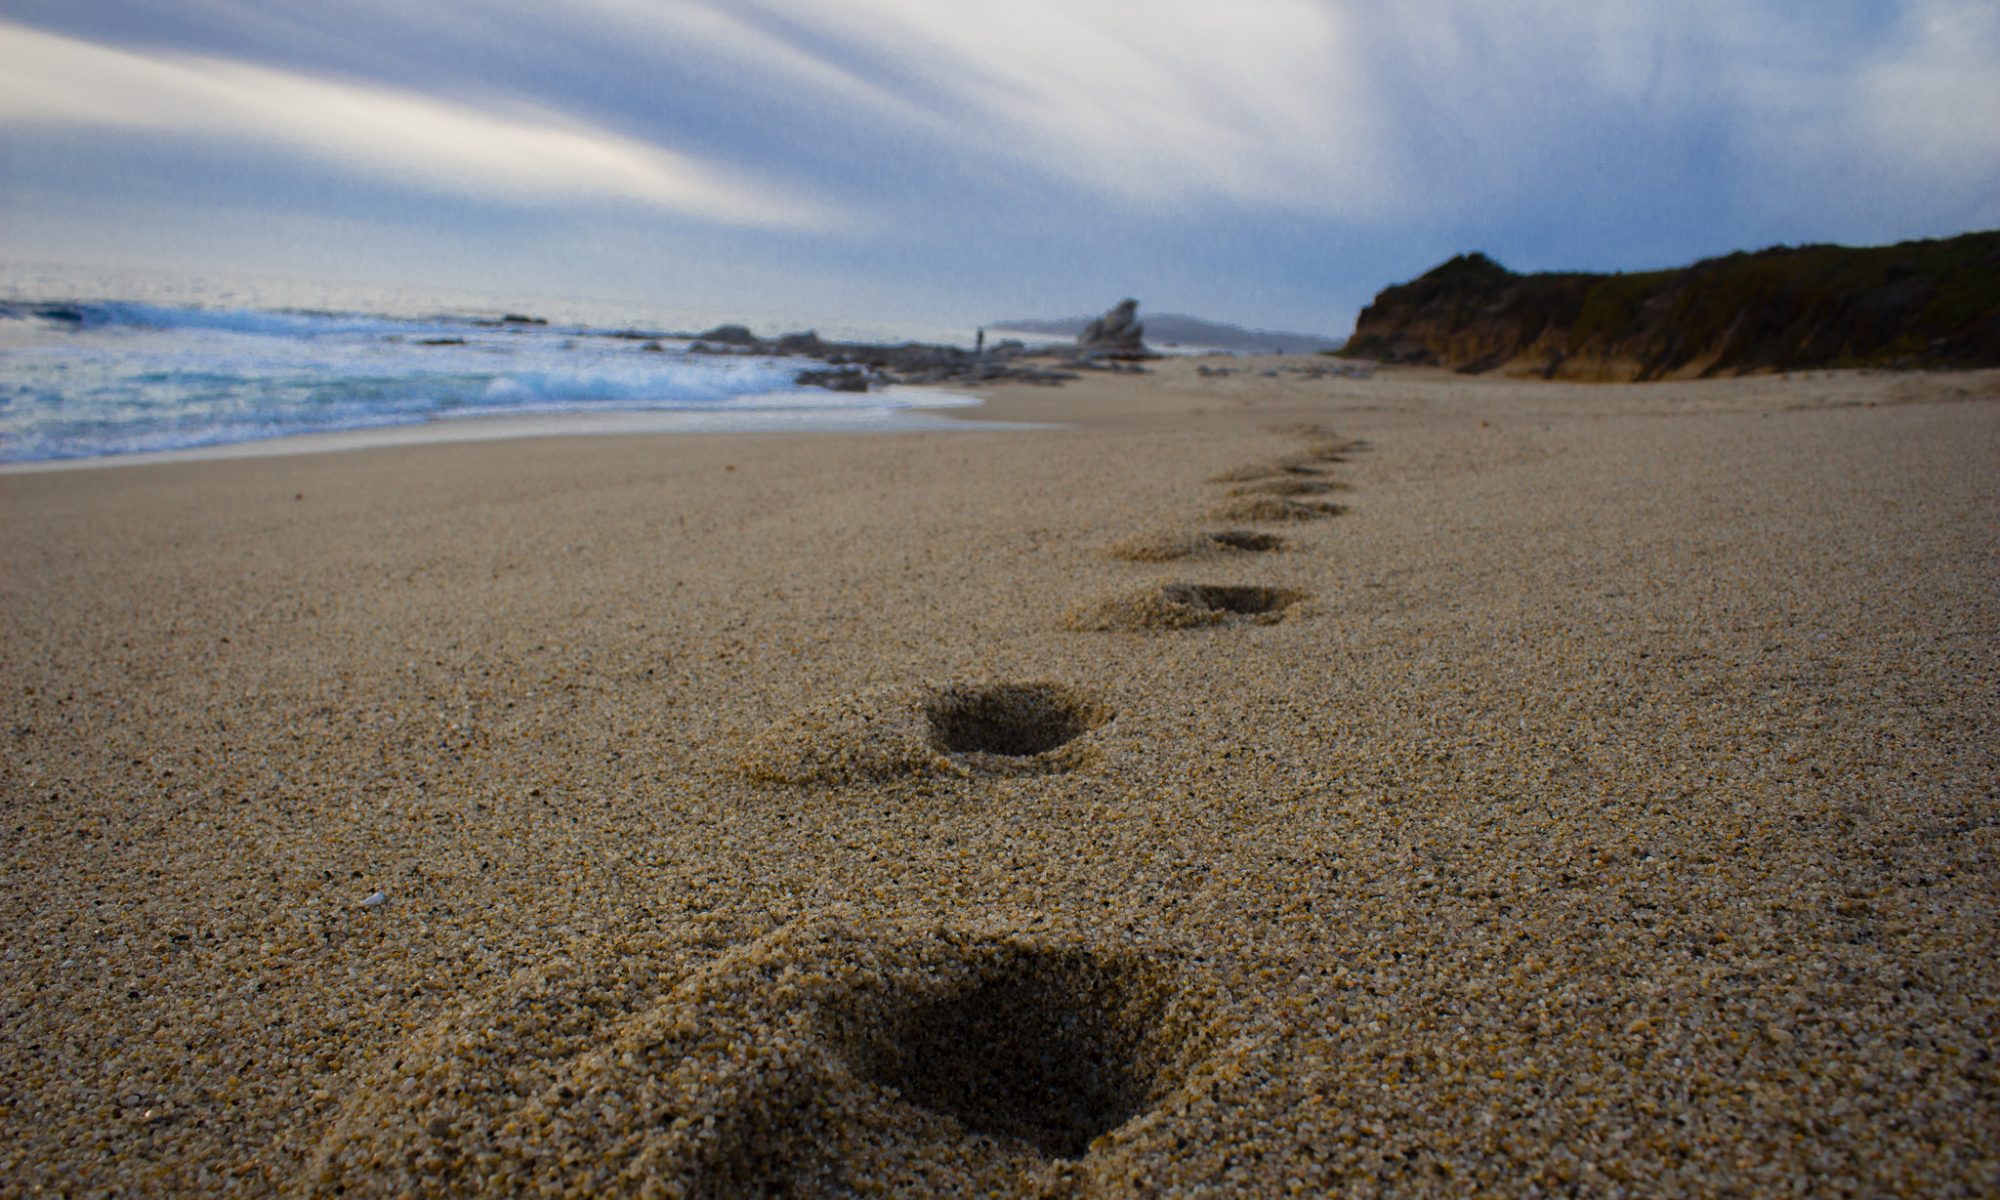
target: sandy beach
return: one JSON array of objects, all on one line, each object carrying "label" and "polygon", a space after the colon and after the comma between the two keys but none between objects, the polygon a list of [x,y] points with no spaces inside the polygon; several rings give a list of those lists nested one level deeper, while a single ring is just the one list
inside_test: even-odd
[{"label": "sandy beach", "polygon": [[1538,384],[1398,369],[1350,379],[1310,359],[1169,360],[1056,388],[1006,387],[927,432],[538,438],[0,476],[0,772],[5,798],[0,913],[0,1195],[1995,1195],[2000,1169],[2000,373],[1833,373],[1655,385]]}]

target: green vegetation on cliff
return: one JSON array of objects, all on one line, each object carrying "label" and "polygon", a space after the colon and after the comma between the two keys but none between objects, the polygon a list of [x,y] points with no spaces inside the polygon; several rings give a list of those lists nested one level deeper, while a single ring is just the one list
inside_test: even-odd
[{"label": "green vegetation on cliff", "polygon": [[1514,273],[1479,253],[1457,256],[1416,280],[1384,290],[1361,315],[1342,356],[1446,366],[1469,373],[1498,369],[1553,378],[1643,380],[1827,367],[2000,367],[2000,231],[1873,248],[1820,245],[1733,254],[1679,269],[1630,274]]}]

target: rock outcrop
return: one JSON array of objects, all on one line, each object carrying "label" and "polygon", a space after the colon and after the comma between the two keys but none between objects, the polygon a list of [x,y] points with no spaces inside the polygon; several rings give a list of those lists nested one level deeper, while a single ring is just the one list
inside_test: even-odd
[{"label": "rock outcrop", "polygon": [[695,336],[698,341],[705,343],[715,343],[734,346],[753,346],[759,341],[749,328],[739,324],[726,324],[717,326]]},{"label": "rock outcrop", "polygon": [[[816,386],[843,392],[863,392],[879,386],[1002,381],[1055,385],[1078,377],[1072,372],[1034,361],[1022,342],[1007,340],[978,352],[954,346],[919,343],[883,344],[829,341],[810,331],[763,339],[741,326],[723,326],[698,336],[688,353],[712,355],[750,355],[817,360],[825,366],[797,371],[793,381],[801,386]],[[1080,369],[1112,369],[1080,360],[1059,364]]]},{"label": "rock outcrop", "polygon": [[[1317,354],[1340,349],[1346,339],[1306,333],[1251,328],[1182,314],[1150,312],[1144,323],[1145,335],[1151,346],[1229,351],[1248,354]],[[1096,318],[1077,316],[1052,319],[1038,318],[1006,318],[988,322],[988,328],[1010,333],[1042,335],[1072,341]]]},{"label": "rock outcrop", "polygon": [[1363,311],[1343,357],[1446,366],[1468,374],[1497,369],[1511,374],[1582,380],[1654,380],[1829,367],[1963,367],[2000,365],[2000,231],[1876,248],[1809,246],[1730,255],[1678,269],[1629,274],[1516,274],[1477,252],[1456,257],[1411,282],[1386,289]]},{"label": "rock outcrop", "polygon": [[1148,356],[1143,340],[1144,326],[1137,319],[1138,300],[1126,298],[1090,324],[1078,338],[1078,350],[1083,354],[1116,357],[1135,357]]},{"label": "rock outcrop", "polygon": [[860,369],[850,367],[834,369],[810,369],[798,372],[794,378],[795,385],[803,386],[814,386],[837,392],[865,392],[869,390],[869,379]]},{"label": "rock outcrop", "polygon": [[[1011,382],[1054,385],[1078,378],[1077,371],[1143,373],[1143,368],[1128,360],[1157,357],[1138,343],[1141,328],[1131,317],[1137,303],[1129,300],[1106,316],[1115,348],[1104,352],[1033,350],[1013,338],[977,350],[927,343],[876,344],[826,340],[811,331],[784,334],[772,339],[762,338],[743,325],[721,325],[701,333],[657,334],[645,331],[621,331],[606,336],[627,339],[671,337],[689,340],[689,354],[778,357],[815,360],[825,367],[801,369],[793,376],[796,384],[854,393],[881,386],[953,383]],[[1122,311],[1125,320],[1112,322]]]}]

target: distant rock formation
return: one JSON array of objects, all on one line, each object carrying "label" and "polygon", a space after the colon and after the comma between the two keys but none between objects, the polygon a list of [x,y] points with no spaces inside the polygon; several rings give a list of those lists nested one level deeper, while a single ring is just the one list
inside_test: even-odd
[{"label": "distant rock formation", "polygon": [[738,324],[725,324],[717,326],[695,336],[700,342],[737,346],[755,346],[759,341],[748,327]]},{"label": "distant rock formation", "polygon": [[800,333],[782,334],[777,340],[774,347],[776,353],[783,356],[804,357],[821,357],[827,352],[828,347],[813,329]]},{"label": "distant rock formation", "polygon": [[[1074,373],[1027,361],[1027,349],[1020,341],[1006,340],[977,353],[960,347],[917,343],[891,345],[829,341],[810,331],[784,334],[768,341],[741,325],[722,325],[699,334],[669,335],[690,339],[689,353],[707,355],[748,355],[819,360],[826,367],[802,369],[794,374],[795,384],[845,392],[864,392],[879,386],[950,383],[1013,382],[1053,385],[1077,378]],[[1063,364],[1083,369],[1109,370],[1114,366],[1079,362]]]},{"label": "distant rock formation", "polygon": [[1022,343],[1007,341],[976,354],[959,347],[912,343],[889,345],[824,341],[814,336],[809,344],[798,335],[787,335],[772,343],[757,343],[751,351],[786,356],[815,358],[835,369],[810,369],[799,372],[794,381],[803,386],[818,386],[840,391],[864,391],[876,386],[949,383],[1014,382],[1055,385],[1077,378],[1075,374],[1026,361]]},{"label": "distant rock formation", "polygon": [[2000,367],[2000,231],[1874,248],[1821,245],[1734,254],[1677,269],[1616,275],[1573,273],[1515,274],[1481,253],[1457,256],[1410,283],[1385,289],[1361,315],[1343,357],[1444,366],[1470,374],[1489,370],[1578,380],[1654,380],[1829,367]]},{"label": "distant rock formation", "polygon": [[824,366],[795,371],[794,383],[845,392],[861,392],[884,386],[1004,382],[1055,385],[1078,378],[1081,371],[1143,373],[1144,368],[1129,360],[1157,357],[1138,343],[1140,327],[1130,318],[1137,304],[1130,301],[1106,316],[1107,324],[1122,311],[1125,319],[1112,327],[1117,349],[1098,353],[1047,348],[1031,349],[1018,340],[1005,339],[978,349],[911,342],[890,345],[826,340],[811,331],[784,334],[772,339],[762,338],[743,325],[720,325],[700,333],[663,334],[637,330],[616,331],[603,336],[628,340],[647,339],[641,349],[658,349],[661,336],[689,340],[688,354],[715,356],[758,356],[816,360]]},{"label": "distant rock formation", "polygon": [[[1150,345],[1254,354],[1315,354],[1340,349],[1345,339],[1306,333],[1250,328],[1181,314],[1150,312],[1143,326]],[[1055,319],[1033,318],[1013,318],[988,322],[988,327],[995,330],[1076,339],[1095,318],[1076,316]]]},{"label": "distant rock formation", "polygon": [[1147,355],[1143,340],[1144,327],[1137,319],[1138,300],[1125,298],[1102,316],[1092,321],[1078,338],[1078,349],[1081,353],[1114,357],[1134,357]]}]

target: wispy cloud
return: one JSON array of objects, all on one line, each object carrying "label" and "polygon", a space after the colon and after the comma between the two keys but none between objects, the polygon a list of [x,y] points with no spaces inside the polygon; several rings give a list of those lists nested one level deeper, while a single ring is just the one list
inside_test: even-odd
[{"label": "wispy cloud", "polygon": [[589,200],[622,202],[700,220],[734,225],[797,229],[827,228],[843,219],[829,206],[744,177],[730,170],[534,106],[496,102],[478,105],[396,88],[288,71],[217,57],[130,51],[0,22],[0,120],[19,127],[38,125],[92,126],[252,141],[404,184],[468,196],[529,203]]},{"label": "wispy cloud", "polygon": [[1353,41],[1341,10],[1312,0],[1264,0],[1252,6],[1222,6],[1198,0],[1150,0],[1146,3],[1077,3],[1072,0],[1015,0],[1005,5],[940,5],[920,0],[854,0],[834,8],[807,0],[763,0],[751,8],[807,34],[824,52],[875,65],[897,91],[925,111],[946,114],[962,151],[996,156],[1152,207],[1239,201],[1347,217],[1380,212],[1393,204],[1400,164],[1394,146],[1368,120],[1367,73],[1353,57]]},{"label": "wispy cloud", "polygon": [[[831,94],[866,95],[877,117],[904,122],[914,139],[955,138],[954,154],[1000,159],[1149,209],[1256,207],[1364,223],[1491,216],[1500,205],[1540,206],[1585,182],[1620,193],[1604,163],[1643,164],[1649,144],[1662,179],[1681,166],[1676,153],[1735,152],[1734,161],[1711,163],[1717,179],[1681,178],[1679,189],[1782,192],[1785,174],[1851,172],[1863,163],[1913,172],[1900,183],[1962,195],[1994,180],[2000,15],[1989,0],[1923,0],[1878,20],[1889,32],[1870,38],[1855,15],[1708,0],[1666,8],[1639,0],[1524,0],[1501,9],[1455,0],[1406,0],[1389,7],[1342,0],[1268,0],[1230,7],[1201,0],[1029,0],[941,5],[929,0],[737,0],[726,23],[728,44],[775,74]],[[1883,208],[1880,180],[1855,182],[1854,204]],[[638,0],[592,0],[599,6],[633,7]]]},{"label": "wispy cloud", "polygon": [[870,78],[834,56],[811,52],[759,27],[728,7],[692,0],[571,0],[573,18],[595,20],[637,41],[665,47],[699,47],[704,54],[736,63],[752,79],[784,78],[865,118],[881,119],[942,133],[943,119],[895,91],[889,82]]},{"label": "wispy cloud", "polygon": [[1882,178],[1897,178],[1930,190],[1936,199],[1963,204],[1980,223],[2000,223],[2000,5],[1929,0],[1914,5],[1897,49],[1870,64],[1858,79],[1850,112],[1860,142],[1858,158],[1872,163]]},{"label": "wispy cloud", "polygon": [[[345,0],[327,6],[257,0],[22,0],[0,22],[0,103],[9,219],[98,254],[110,239],[173,248],[199,227],[218,245],[257,212],[325,215],[409,230],[410,261],[450,253],[461,276],[497,254],[521,262],[520,229],[544,245],[587,230],[552,267],[580,291],[635,262],[660,291],[821,275],[824,295],[864,276],[912,296],[987,295],[1001,312],[1046,289],[1084,294],[1180,287],[1186,308],[1230,302],[1244,319],[1283,324],[1281,305],[1315,307],[1330,287],[1357,301],[1384,280],[1475,245],[1520,268],[1653,266],[1778,240],[1896,240],[2000,223],[2000,7],[1992,0],[1678,0],[1396,0],[948,0],[544,0]],[[307,254],[274,234],[242,256],[257,265]],[[226,181],[181,165],[227,162]],[[834,234],[767,239],[769,228]],[[161,154],[129,135],[154,130]]]}]

